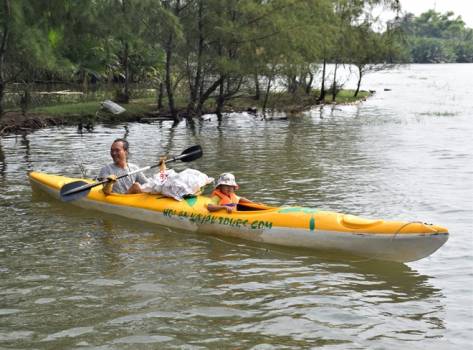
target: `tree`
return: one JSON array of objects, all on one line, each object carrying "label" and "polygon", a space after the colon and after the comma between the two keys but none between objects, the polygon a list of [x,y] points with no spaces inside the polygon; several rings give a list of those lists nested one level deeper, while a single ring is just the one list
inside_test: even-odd
[{"label": "tree", "polygon": [[3,103],[6,86],[13,81],[27,83],[34,80],[39,75],[61,69],[57,59],[56,53],[49,39],[48,32],[48,21],[50,17],[49,9],[39,2],[31,3],[25,0],[18,0],[14,1],[6,0],[2,0],[0,10],[0,110],[0,118],[4,112]]},{"label": "tree", "polygon": [[396,35],[395,31],[389,28],[385,33],[378,33],[373,31],[368,23],[363,23],[358,26],[353,28],[352,39],[350,46],[350,63],[354,65],[358,71],[358,76],[357,87],[354,94],[356,98],[359,92],[363,76],[369,72],[372,72],[389,69],[394,66],[392,62],[398,59],[402,55],[402,51],[397,44]]},{"label": "tree", "polygon": [[472,30],[465,27],[465,24],[460,15],[455,17],[454,12],[448,12],[442,14],[434,10],[430,10],[417,17],[409,13],[403,16],[399,22],[401,29],[405,32],[407,45],[410,51],[410,60],[417,63],[463,62],[473,62],[471,51],[473,44],[473,38]]},{"label": "tree", "polygon": [[49,10],[53,17],[50,21],[50,27],[48,32],[48,36],[61,61],[61,65],[68,68],[67,71],[70,76],[66,77],[68,81],[77,81],[81,83],[83,91],[87,92],[90,79],[96,80],[105,79],[107,75],[107,68],[112,64],[113,59],[106,47],[106,27],[100,16],[100,8],[95,1],[89,0],[84,0],[80,2],[72,0],[65,1],[47,2],[51,5]]},{"label": "tree", "polygon": [[12,21],[12,14],[10,2],[9,0],[3,0],[2,12],[0,18],[2,18],[2,24],[1,22],[2,31],[0,41],[0,119],[3,114],[3,102],[5,88],[6,84],[5,77],[5,68],[6,54],[8,51],[9,38],[11,29]]},{"label": "tree", "polygon": [[97,3],[100,11],[98,20],[104,24],[104,33],[105,40],[101,39],[105,51],[108,57],[108,68],[110,72],[117,80],[123,84],[121,90],[117,92],[116,99],[127,104],[131,94],[130,87],[134,74],[145,74],[144,72],[150,71],[150,67],[158,62],[160,55],[160,51],[156,49],[156,44],[148,41],[149,37],[147,32],[149,29],[150,18],[154,18],[157,9],[161,10],[160,4],[150,0],[105,0]]}]

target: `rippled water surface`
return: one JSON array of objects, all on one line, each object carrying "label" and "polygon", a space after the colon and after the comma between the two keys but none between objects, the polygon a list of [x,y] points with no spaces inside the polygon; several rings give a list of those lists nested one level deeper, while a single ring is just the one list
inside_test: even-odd
[{"label": "rippled water surface", "polygon": [[[117,349],[293,349],[312,348],[335,349],[465,349],[473,347],[473,244],[471,240],[473,215],[473,132],[472,65],[416,65],[366,76],[364,87],[378,92],[362,105],[317,108],[300,116],[265,120],[245,114],[228,114],[220,123],[214,118],[191,125],[170,123],[97,125],[92,132],[78,133],[76,128],[55,128],[0,139],[0,348],[34,349],[44,348]],[[272,205],[295,204],[385,219],[421,220],[448,226],[452,236],[445,246],[428,258],[407,265],[259,245],[239,240],[222,239],[164,228],[80,209],[31,191],[26,172],[35,170],[81,176],[80,163],[86,168],[88,175],[95,175],[100,166],[110,161],[108,149],[113,138],[127,136],[131,142],[132,160],[143,166],[155,163],[163,153],[179,153],[190,145],[201,144],[205,155],[191,166],[215,177],[223,171],[233,171],[241,185],[240,194]],[[177,170],[183,169],[185,164],[175,164]]]}]

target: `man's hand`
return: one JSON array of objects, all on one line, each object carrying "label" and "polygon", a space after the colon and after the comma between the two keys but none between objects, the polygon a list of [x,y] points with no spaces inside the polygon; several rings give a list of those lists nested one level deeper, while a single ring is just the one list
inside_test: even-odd
[{"label": "man's hand", "polygon": [[110,175],[105,178],[109,181],[105,183],[103,187],[103,192],[106,194],[104,195],[108,195],[112,193],[113,185],[117,180],[117,176],[115,175]]},{"label": "man's hand", "polygon": [[106,179],[110,181],[108,182],[115,183],[117,180],[117,176],[115,175],[108,175]]},{"label": "man's hand", "polygon": [[167,162],[165,162],[167,158],[166,156],[162,156],[161,158],[160,156],[160,162],[159,160],[160,168],[160,172],[165,172],[166,168],[167,170],[166,163]]}]

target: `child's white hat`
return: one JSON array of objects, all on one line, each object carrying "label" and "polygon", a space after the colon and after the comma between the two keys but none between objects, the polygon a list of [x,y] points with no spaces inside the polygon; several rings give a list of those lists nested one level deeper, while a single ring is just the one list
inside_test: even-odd
[{"label": "child's white hat", "polygon": [[236,183],[235,178],[235,177],[233,174],[229,173],[222,173],[219,177],[217,181],[216,186],[217,187],[220,185],[225,185],[232,186],[237,188],[240,186]]}]

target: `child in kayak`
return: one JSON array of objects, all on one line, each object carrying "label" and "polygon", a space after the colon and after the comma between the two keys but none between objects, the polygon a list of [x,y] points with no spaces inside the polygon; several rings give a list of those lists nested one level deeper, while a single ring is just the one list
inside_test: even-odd
[{"label": "child in kayak", "polygon": [[242,203],[252,203],[252,201],[242,197],[240,197],[235,194],[235,190],[239,188],[236,182],[233,174],[229,173],[224,173],[219,176],[217,181],[216,186],[211,196],[211,203],[207,204],[207,209],[211,212],[222,210],[226,210],[229,214],[237,209],[237,204]]}]

